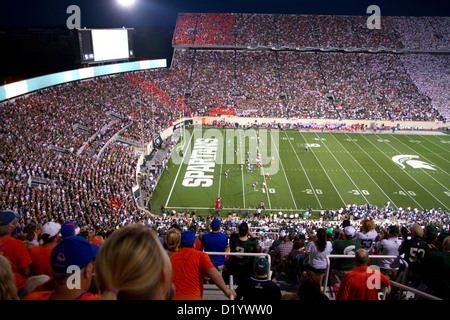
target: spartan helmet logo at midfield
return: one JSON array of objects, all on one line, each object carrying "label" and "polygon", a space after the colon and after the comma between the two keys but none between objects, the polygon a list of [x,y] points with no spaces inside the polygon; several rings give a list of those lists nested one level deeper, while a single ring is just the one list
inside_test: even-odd
[{"label": "spartan helmet logo at midfield", "polygon": [[423,169],[436,170],[436,169],[432,167],[433,166],[423,161],[417,160],[412,160],[420,157],[416,155],[398,155],[391,158],[394,162],[402,167],[402,169],[405,169],[405,165],[402,163],[405,163],[414,168]]}]

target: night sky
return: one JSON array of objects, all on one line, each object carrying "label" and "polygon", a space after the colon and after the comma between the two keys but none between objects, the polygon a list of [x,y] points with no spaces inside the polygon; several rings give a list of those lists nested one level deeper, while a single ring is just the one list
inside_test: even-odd
[{"label": "night sky", "polygon": [[152,26],[174,26],[178,12],[205,12],[280,13],[313,14],[366,15],[367,6],[374,4],[379,6],[381,10],[381,15],[418,16],[450,16],[450,1],[446,0],[313,0],[306,1],[298,0],[215,0],[135,0],[135,4],[129,8],[125,8],[119,5],[117,0],[2,0],[0,6],[0,26],[45,26],[64,25],[69,15],[65,12],[69,5],[78,5],[81,10],[81,27],[120,27],[125,24],[129,27]]}]

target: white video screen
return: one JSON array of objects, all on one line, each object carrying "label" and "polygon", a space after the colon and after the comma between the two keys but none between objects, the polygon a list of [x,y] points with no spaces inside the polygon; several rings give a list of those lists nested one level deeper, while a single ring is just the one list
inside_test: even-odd
[{"label": "white video screen", "polygon": [[92,30],[92,41],[93,45],[94,61],[116,60],[129,58],[128,37],[128,31],[126,30],[116,29],[118,30]]}]

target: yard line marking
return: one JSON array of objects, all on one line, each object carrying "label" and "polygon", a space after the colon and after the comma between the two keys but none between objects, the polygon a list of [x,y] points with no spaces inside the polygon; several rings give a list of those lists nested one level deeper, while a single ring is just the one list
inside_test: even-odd
[{"label": "yard line marking", "polygon": [[[422,157],[427,160],[427,161],[431,163],[431,161],[424,156],[419,152],[410,146],[406,144],[400,140],[396,137],[393,136],[395,139],[407,147],[415,152],[419,153],[421,156]],[[440,157],[440,156],[435,153],[431,150],[426,147],[425,145],[421,144],[422,148],[423,147],[432,153]],[[442,171],[447,175],[450,175],[450,174],[445,171],[438,166],[434,164],[434,166],[441,170]],[[441,157],[443,159],[448,162],[449,162],[448,160]],[[398,151],[397,149],[396,151]]]},{"label": "yard line marking", "polygon": [[[353,180],[348,173],[343,167],[341,163],[340,162],[329,149],[326,144],[325,141],[322,141],[323,144],[331,155],[332,155],[335,160],[339,165],[344,172],[353,184],[358,191],[359,191],[360,195],[362,195],[366,203],[370,203],[369,202],[365,196],[361,191],[360,189]],[[317,132],[315,133],[318,138],[320,138],[317,133]]]},{"label": "yard line marking", "polygon": [[[175,178],[170,191],[166,202],[165,204],[166,208],[169,201],[175,185],[180,171],[182,166],[184,162],[184,160],[188,152],[184,152],[183,157],[180,164]],[[182,149],[187,151],[189,148],[194,136],[195,129],[194,127],[191,138],[186,148],[185,150],[184,145]]]},{"label": "yard line marking", "polygon": [[281,160],[280,154],[277,147],[276,148],[276,144],[273,138],[271,133],[270,132],[271,138],[271,139],[274,143],[274,145],[276,149],[276,153],[281,165],[286,181],[288,185],[289,190],[293,201],[294,203],[295,209],[297,209],[297,205],[291,189],[286,173],[284,169],[284,167]]},{"label": "yard line marking", "polygon": [[[403,173],[404,173],[410,177],[413,180],[424,190],[428,193],[436,200],[443,205],[444,208],[446,208],[446,205],[445,205],[431,193],[423,186],[408,173],[409,172],[403,171]],[[389,159],[392,159],[388,156],[376,146],[369,140],[365,137],[363,138],[367,140],[368,141],[373,145],[382,153]],[[424,208],[423,205],[422,208]],[[392,145],[391,147],[393,148]]]},{"label": "yard line marking", "polygon": [[[435,145],[441,149],[442,149],[447,152],[449,151],[440,145],[438,144],[437,144],[429,139],[428,139],[424,136],[420,136],[431,143]],[[448,162],[450,161],[444,158],[442,159],[446,160]]]},{"label": "yard line marking", "polygon": [[298,156],[297,153],[294,148],[291,142],[290,141],[289,137],[287,135],[286,131],[283,133],[286,135],[287,139],[291,146],[293,150],[295,155],[296,155],[298,161],[302,168],[303,172],[304,172],[310,186],[314,194],[319,205],[321,209],[323,208],[321,203],[315,191],[315,189],[312,184],[306,171],[303,166],[303,165]]},{"label": "yard line marking", "polygon": [[[345,201],[344,200],[339,192],[331,179],[328,175],[326,171],[318,158],[313,150],[315,148],[310,148],[310,149],[312,153],[315,157],[322,169],[322,170],[325,174],[334,188],[344,205],[346,205]],[[302,137],[307,144],[307,142],[305,138],[304,138],[302,133],[300,132],[299,132]]]},{"label": "yard line marking", "polygon": [[[239,146],[240,151],[241,149],[240,155],[241,153],[241,160],[242,168],[241,166],[242,182],[243,202],[243,206],[245,207],[245,192],[244,175],[244,170],[243,165],[245,161],[244,160],[244,154],[245,150],[243,150],[243,148],[245,144],[245,137],[244,135],[243,140],[244,143]],[[242,134],[241,131],[239,137],[241,141],[242,136],[240,135]]]},{"label": "yard line marking", "polygon": [[358,143],[357,145],[358,147],[383,171],[390,179],[396,183],[398,187],[402,189],[402,191],[410,197],[418,206],[423,208],[407,191],[383,168],[383,167],[379,165],[379,163],[372,158]]},{"label": "yard line marking", "polygon": [[[422,173],[423,172],[438,184],[442,186],[445,190],[448,190],[448,188],[438,181],[424,169],[421,169]],[[410,147],[395,137],[394,137],[395,139],[409,148],[413,151],[418,153],[425,159],[430,162],[427,158],[418,152],[414,149]],[[389,146],[400,153],[401,152],[391,145]],[[448,173],[444,171],[436,165],[435,166],[441,170],[446,174],[449,175]],[[435,199],[437,200],[436,197]],[[440,202],[439,199],[438,201]]]},{"label": "yard line marking", "polygon": [[261,165],[261,170],[263,171],[262,173],[265,185],[266,185],[266,189],[265,192],[267,195],[269,205],[269,209],[267,210],[272,210],[270,199],[269,193],[268,189],[270,188],[267,188],[267,184],[263,168]]},{"label": "yard line marking", "polygon": [[[220,197],[221,185],[222,173],[223,175],[222,171],[223,159],[224,152],[224,148],[225,148],[223,144],[222,149],[222,157],[220,166],[219,179],[218,194],[218,198]],[[224,142],[225,144],[225,140],[224,138]]]},{"label": "yard line marking", "polygon": [[364,150],[360,145],[355,143],[375,164],[393,181],[397,184],[398,187],[402,189],[402,191],[406,194],[420,207],[422,206],[405,190],[383,167],[379,165],[379,163],[372,158],[369,154],[369,153]]},{"label": "yard line marking", "polygon": [[[397,207],[394,202],[374,180],[362,166],[352,155],[341,143],[335,136],[336,135],[331,135],[352,158],[352,159],[356,161],[361,168],[372,181],[382,192],[387,198],[393,206],[393,207],[397,208]],[[355,143],[357,142],[353,141],[354,144],[357,144]]]}]

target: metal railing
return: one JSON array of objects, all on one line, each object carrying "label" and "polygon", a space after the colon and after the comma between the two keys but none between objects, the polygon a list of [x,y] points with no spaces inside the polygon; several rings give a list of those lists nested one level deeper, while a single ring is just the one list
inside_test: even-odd
[{"label": "metal railing", "polygon": [[[328,284],[328,279],[330,272],[331,264],[330,259],[354,259],[354,255],[335,254],[331,254],[326,257],[327,264],[326,273],[325,273],[323,286],[324,292]],[[391,255],[369,255],[370,260],[371,259],[375,258],[376,259],[396,259],[401,260],[404,262],[405,266],[405,272],[409,271],[408,270],[408,263],[400,257],[399,256]],[[401,280],[404,282],[404,279]]]},{"label": "metal railing", "polygon": [[[405,267],[404,271],[402,271],[401,275],[401,283],[390,280],[390,285],[393,286],[398,287],[400,290],[399,294],[401,295],[403,291],[409,291],[426,299],[433,300],[442,300],[442,299],[431,295],[416,289],[406,286],[405,282],[409,267],[407,262],[402,258],[398,256],[392,255],[369,255],[369,259],[396,259],[404,263]],[[337,258],[337,259],[344,258],[348,259],[352,259],[355,257],[352,255],[345,255],[331,254],[326,257],[327,263],[326,274],[325,272],[323,287],[323,292],[325,292],[328,285],[328,279],[331,265],[330,263],[330,259]],[[386,298],[386,294],[384,294],[384,299]]]},{"label": "metal railing", "polygon": [[[441,298],[434,296],[413,288],[409,287],[405,285],[406,277],[407,272],[409,267],[407,262],[402,258],[398,256],[392,255],[370,255],[369,258],[372,259],[397,259],[404,263],[405,267],[400,276],[402,281],[398,282],[390,280],[390,285],[396,287],[400,289],[399,294],[401,295],[403,291],[409,291],[426,299],[431,300],[442,300]],[[230,252],[204,252],[210,255],[237,256],[263,257],[267,258],[269,267],[268,268],[268,277],[270,280],[272,275],[271,266],[271,258],[270,254],[266,253],[252,253]],[[339,259],[344,258],[349,259],[353,259],[355,257],[351,255],[343,255],[331,254],[326,257],[327,263],[326,274],[325,272],[323,287],[323,292],[325,292],[328,285],[328,279],[330,272],[331,262],[330,264],[330,259],[336,258]],[[229,289],[234,289],[233,277],[234,276],[230,275],[229,284]],[[234,300],[234,296],[230,296],[230,300]],[[387,295],[383,294],[385,300]]]},{"label": "metal railing", "polygon": [[[235,256],[239,256],[244,257],[244,256],[251,257],[266,257],[268,261],[268,277],[270,280],[272,275],[271,266],[271,258],[270,254],[266,253],[252,253],[232,252],[205,252],[206,254],[211,255]],[[228,285],[230,289],[234,289],[233,277],[234,276],[230,275],[229,284],[230,285]],[[230,296],[230,300],[234,300],[234,296]]]},{"label": "metal railing", "polygon": [[443,300],[443,299],[429,294],[416,289],[394,281],[390,281],[390,284],[394,286],[399,288],[402,291],[409,291],[426,299],[431,300]]}]

